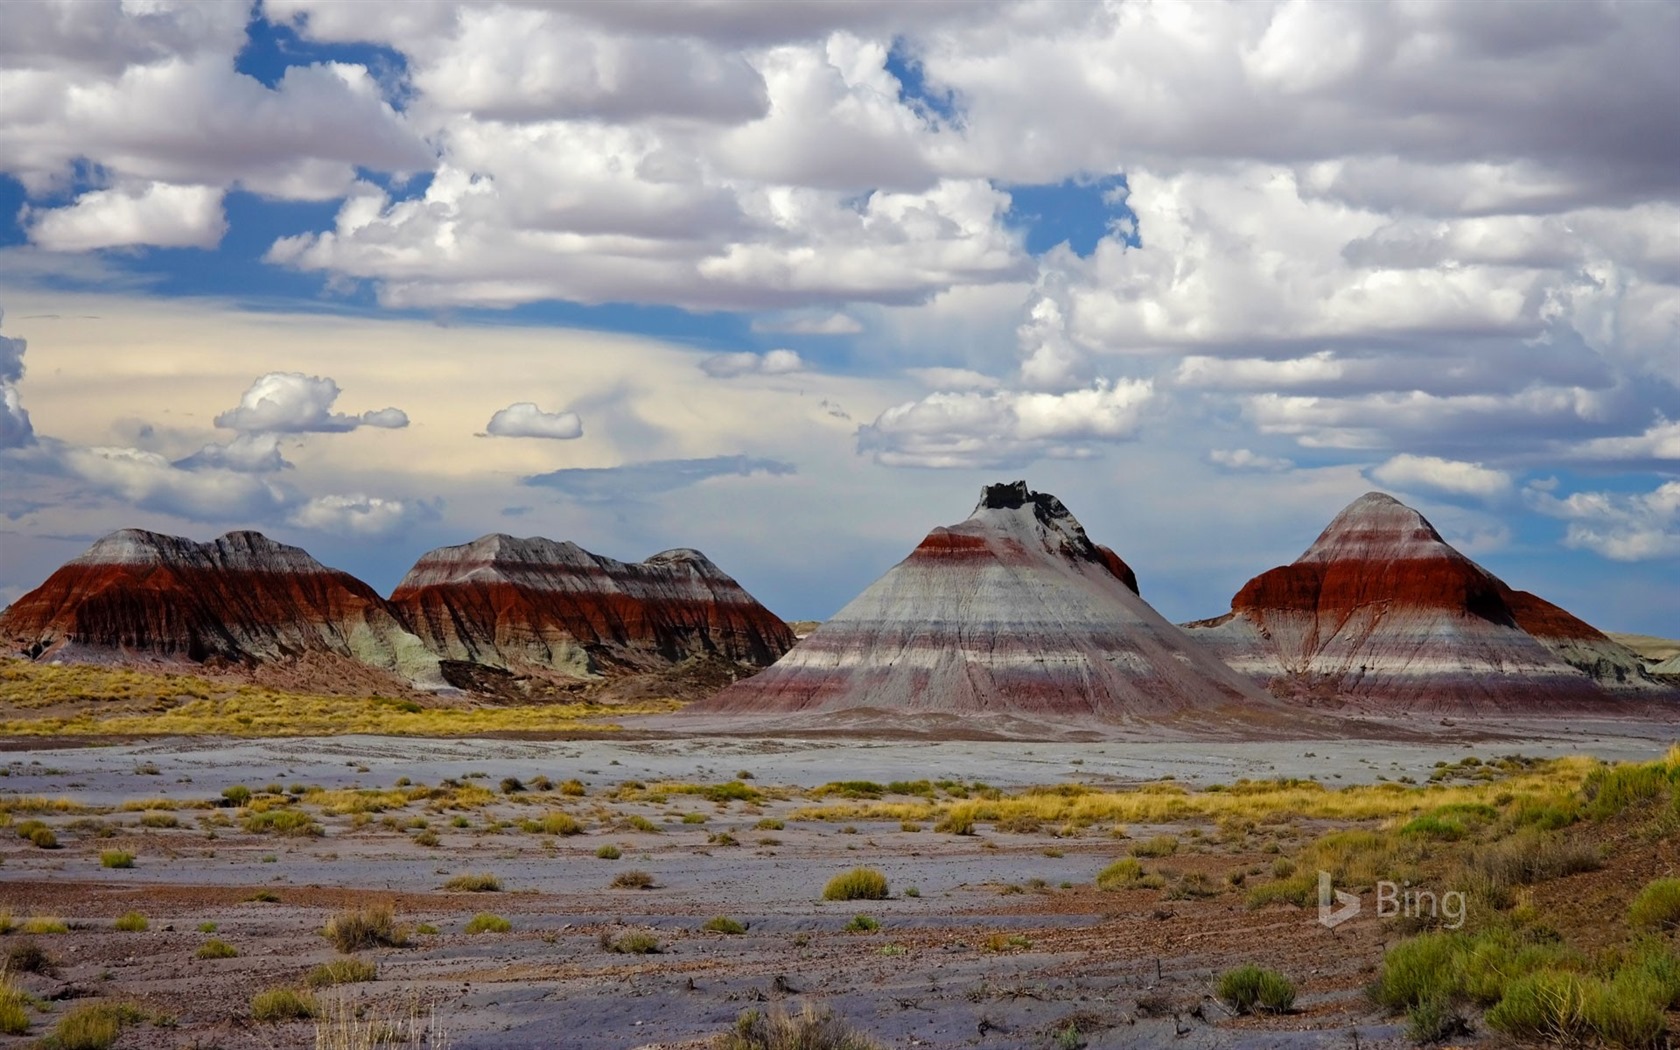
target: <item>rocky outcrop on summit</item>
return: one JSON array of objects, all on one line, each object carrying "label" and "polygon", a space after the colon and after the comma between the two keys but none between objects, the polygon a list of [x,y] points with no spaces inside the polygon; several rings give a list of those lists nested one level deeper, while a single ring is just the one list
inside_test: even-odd
[{"label": "rocky outcrop on summit", "polygon": [[139,659],[248,666],[297,658],[339,657],[393,673],[419,686],[442,686],[438,660],[400,622],[372,588],[348,574],[323,566],[302,549],[280,544],[255,531],[235,531],[207,543],[128,528],[108,535],[52,574],[41,586],[17,600],[0,618],[0,634],[10,650],[33,659],[57,662],[115,662]]},{"label": "rocky outcrop on summit", "polygon": [[1633,693],[1657,689],[1630,652],[1567,612],[1528,593],[1516,591],[1447,544],[1423,516],[1387,495],[1371,492],[1343,509],[1299,560],[1254,577],[1237,593],[1226,616],[1186,625],[1235,669],[1267,684],[1274,693],[1326,698],[1356,698],[1404,708],[1541,712],[1555,707],[1611,702],[1607,687]]},{"label": "rocky outcrop on summit", "polygon": [[535,670],[583,676],[605,671],[645,669],[694,657],[713,657],[755,666],[769,665],[795,643],[791,630],[700,552],[687,549],[668,550],[639,563],[626,563],[593,554],[570,542],[490,534],[466,545],[441,548],[424,554],[394,590],[390,601],[409,626],[440,657],[526,673]]},{"label": "rocky outcrop on summit", "polygon": [[934,529],[911,553],[769,669],[688,709],[696,714],[880,713],[887,717],[953,716],[964,721],[983,714],[1067,722],[1181,721],[1184,725],[1218,725],[1218,713],[1240,709],[1265,712],[1271,700],[1197,646],[1140,598],[1134,573],[1112,551],[1094,544],[1061,501],[1017,483],[988,486],[971,516],[956,526]]}]

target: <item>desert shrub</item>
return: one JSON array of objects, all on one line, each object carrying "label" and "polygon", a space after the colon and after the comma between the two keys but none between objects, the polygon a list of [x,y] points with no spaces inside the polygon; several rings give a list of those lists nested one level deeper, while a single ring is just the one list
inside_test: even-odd
[{"label": "desert shrub", "polygon": [[132,1005],[117,1003],[92,1003],[73,1008],[61,1018],[44,1046],[53,1050],[108,1050],[117,1040],[124,1025],[143,1021],[144,1015]]},{"label": "desert shrub", "polygon": [[270,890],[263,889],[254,891],[250,894],[243,898],[244,902],[271,903],[278,903],[281,899],[278,894]]},{"label": "desert shrub", "polygon": [[733,1030],[713,1040],[713,1050],[880,1050],[879,1044],[857,1032],[826,1008],[819,1010],[807,1004],[798,1015],[789,1015],[777,1006],[765,1014],[753,1008],[740,1014]]},{"label": "desert shrub", "polygon": [[449,879],[443,886],[444,890],[455,892],[498,892],[502,890],[502,885],[498,877],[491,873],[467,873]]},{"label": "desert shrub", "polygon": [[1506,906],[1512,888],[1599,869],[1603,863],[1601,851],[1590,843],[1530,826],[1470,853],[1464,860],[1455,881],[1474,894],[1484,897],[1496,906]]},{"label": "desert shrub", "polygon": [[886,876],[876,869],[864,867],[858,867],[834,877],[826,884],[822,897],[827,900],[883,900],[889,896],[889,885]]},{"label": "desert shrub", "polygon": [[730,847],[739,845],[739,841],[735,836],[728,832],[717,832],[708,836],[708,843],[712,845]]},{"label": "desert shrub", "polygon": [[55,964],[50,956],[39,944],[32,940],[25,939],[9,946],[0,967],[0,974],[28,973],[51,974],[56,969]]},{"label": "desert shrub", "polygon": [[587,794],[585,786],[580,780],[574,778],[566,780],[559,785],[559,790],[562,795],[574,797],[581,797]]},{"label": "desert shrub", "polygon": [[221,793],[222,798],[230,805],[237,807],[242,807],[248,804],[253,794],[250,788],[244,785],[235,785],[224,789]]},{"label": "desert shrub", "polygon": [[1427,999],[1407,1009],[1407,1034],[1415,1043],[1424,1044],[1440,1042],[1471,1033],[1470,1025],[1456,1004],[1451,999]]},{"label": "desert shrub", "polygon": [[844,928],[846,932],[860,933],[865,932],[874,932],[880,928],[880,922],[873,917],[863,914],[857,914],[849,921]]},{"label": "desert shrub", "polygon": [[505,933],[511,931],[511,922],[505,918],[495,914],[486,912],[481,912],[474,915],[465,926],[466,934],[493,933]]},{"label": "desert shrub", "polygon": [[306,976],[305,980],[310,988],[320,988],[352,983],[369,982],[377,979],[377,964],[356,957],[345,957],[315,966]]},{"label": "desert shrub", "polygon": [[756,802],[763,799],[762,792],[738,780],[708,786],[702,794],[710,801],[733,801]]},{"label": "desert shrub", "polygon": [[544,815],[538,823],[540,831],[545,834],[563,836],[572,836],[582,834],[584,830],[583,824],[570,814],[558,810]]},{"label": "desert shrub", "polygon": [[1179,839],[1170,835],[1160,835],[1131,846],[1131,853],[1138,857],[1159,858],[1171,856],[1178,851],[1180,844]]},{"label": "desert shrub", "polygon": [[132,853],[122,850],[107,850],[100,853],[100,862],[102,867],[110,869],[128,869],[134,867],[135,857]]},{"label": "desert shrub", "polygon": [[1099,889],[1111,890],[1135,887],[1144,874],[1142,865],[1137,859],[1128,857],[1115,861],[1104,868],[1096,877],[1096,884]]},{"label": "desert shrub", "polygon": [[1670,785],[1668,768],[1663,762],[1637,765],[1623,764],[1599,767],[1589,774],[1582,786],[1582,796],[1586,801],[1586,814],[1593,819],[1603,819],[1622,812],[1626,809],[1654,801],[1668,792]]},{"label": "desert shrub", "polygon": [[300,810],[280,808],[251,813],[242,820],[242,825],[246,831],[255,834],[276,834],[289,837],[319,837],[324,833],[320,824],[306,812]]},{"label": "desert shrub", "polygon": [[709,819],[706,814],[695,812],[684,813],[680,821],[686,825],[694,825],[706,823]]},{"label": "desert shrub", "polygon": [[115,929],[122,932],[145,932],[149,927],[149,922],[145,915],[137,911],[130,911],[116,919],[114,925]]},{"label": "desert shrub", "polygon": [[1280,973],[1250,963],[1226,972],[1219,977],[1216,988],[1218,997],[1228,1003],[1240,1014],[1255,1012],[1286,1013],[1293,1007],[1296,991],[1294,983]]},{"label": "desert shrub", "polygon": [[289,988],[273,988],[256,993],[251,1000],[252,1017],[257,1021],[272,1022],[313,1018],[320,1010],[312,995]]},{"label": "desert shrub", "polygon": [[406,931],[397,926],[392,910],[388,905],[369,908],[341,911],[328,921],[323,931],[324,936],[340,951],[346,953],[380,946],[403,947],[407,942]]},{"label": "desert shrub", "polygon": [[27,1033],[30,1024],[29,1001],[25,993],[8,979],[0,978],[0,1034],[11,1035],[23,1035]]},{"label": "desert shrub", "polygon": [[239,953],[236,948],[226,942],[219,939],[210,939],[200,946],[195,953],[196,958],[203,960],[231,958],[237,957]]},{"label": "desert shrub", "polygon": [[630,931],[615,937],[603,930],[600,941],[602,947],[611,952],[622,954],[658,954],[663,950],[655,934],[645,931]]},{"label": "desert shrub", "polygon": [[174,814],[166,812],[150,811],[141,814],[138,823],[143,827],[161,829],[179,827],[179,820]]},{"label": "desert shrub", "polygon": [[25,919],[21,927],[23,933],[31,935],[40,935],[63,934],[69,932],[69,926],[63,919],[53,916],[36,915]]},{"label": "desert shrub", "polygon": [[1635,928],[1669,930],[1680,926],[1680,879],[1662,878],[1654,881],[1643,888],[1633,901],[1629,909],[1629,921]]},{"label": "desert shrub", "polygon": [[32,830],[28,836],[28,840],[37,848],[46,849],[59,849],[60,845],[55,833],[49,828],[43,825]]},{"label": "desert shrub", "polygon": [[618,847],[609,843],[600,846],[596,851],[595,856],[600,859],[615,860],[622,858],[622,850]]},{"label": "desert shrub", "polygon": [[415,835],[413,841],[418,845],[425,847],[437,847],[440,843],[440,838],[435,831],[428,829],[422,831]]},{"label": "desert shrub", "polygon": [[1445,841],[1457,841],[1465,837],[1466,829],[1462,823],[1436,814],[1428,814],[1417,817],[1400,827],[1400,835]]},{"label": "desert shrub", "polygon": [[758,821],[754,828],[761,830],[778,831],[785,829],[785,822],[778,818],[767,817]]},{"label": "desert shrub", "polygon": [[935,831],[960,836],[971,836],[975,834],[975,822],[972,812],[965,808],[951,807],[940,819],[935,825]]},{"label": "desert shrub", "polygon": [[628,827],[637,831],[656,834],[662,833],[662,829],[655,823],[641,814],[632,814],[625,822]]},{"label": "desert shrub", "polygon": [[653,876],[648,872],[637,869],[632,869],[615,874],[610,884],[612,888],[645,890],[654,888],[655,884]]},{"label": "desert shrub", "polygon": [[707,920],[700,928],[705,931],[736,935],[745,933],[747,929],[746,925],[731,917],[723,915],[719,915]]},{"label": "desert shrub", "polygon": [[528,789],[519,778],[511,776],[503,778],[500,782],[500,786],[501,792],[505,795],[512,795],[518,793],[524,792]]}]

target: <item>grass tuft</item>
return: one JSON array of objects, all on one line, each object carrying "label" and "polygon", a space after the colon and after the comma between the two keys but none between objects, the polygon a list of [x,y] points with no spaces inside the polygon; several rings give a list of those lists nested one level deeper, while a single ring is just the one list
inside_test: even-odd
[{"label": "grass tuft", "polygon": [[885,900],[890,893],[887,877],[875,868],[859,867],[833,877],[826,885],[823,892],[823,899],[840,901],[855,900]]},{"label": "grass tuft", "polygon": [[644,890],[655,888],[655,882],[653,876],[647,872],[636,868],[618,873],[612,879],[610,884],[611,888]]},{"label": "grass tuft", "polygon": [[342,911],[330,918],[323,931],[324,936],[341,952],[348,953],[380,946],[401,947],[407,944],[407,932],[397,925],[391,908],[386,905],[369,908]]},{"label": "grass tuft", "polygon": [[734,935],[744,934],[747,930],[747,926],[734,918],[723,915],[719,915],[707,920],[700,928],[705,931]]},{"label": "grass tuft", "polygon": [[828,1008],[819,1009],[807,1004],[798,1015],[790,1015],[777,1006],[766,1013],[751,1008],[740,1014],[732,1031],[716,1038],[712,1050],[880,1050],[879,1044],[854,1030]]},{"label": "grass tuft", "polygon": [[1218,997],[1228,1003],[1239,1015],[1258,1012],[1285,1013],[1292,1009],[1296,995],[1296,988],[1289,979],[1280,973],[1250,963],[1225,972],[1218,980],[1216,990]]},{"label": "grass tuft", "polygon": [[305,979],[307,985],[312,988],[321,988],[352,983],[370,982],[376,980],[378,968],[376,963],[352,956],[337,959],[318,965],[309,971]]},{"label": "grass tuft", "polygon": [[102,867],[110,869],[129,869],[135,866],[135,855],[125,850],[107,850],[100,853],[100,862]]},{"label": "grass tuft", "polygon": [[468,934],[491,933],[508,933],[511,929],[511,923],[508,919],[489,912],[481,912],[474,915],[466,924],[464,932]]},{"label": "grass tuft", "polygon": [[444,884],[443,889],[454,892],[498,892],[502,890],[502,885],[498,877],[490,873],[470,873],[453,877]]},{"label": "grass tuft", "polygon": [[144,932],[149,929],[149,921],[145,915],[137,911],[129,911],[115,920],[114,927],[117,931],[126,932]]},{"label": "grass tuft", "polygon": [[269,989],[256,993],[251,1000],[251,1011],[254,1019],[263,1022],[274,1022],[315,1018],[319,1011],[318,1003],[309,993],[283,987]]},{"label": "grass tuft", "polygon": [[237,957],[239,953],[231,944],[219,939],[210,939],[200,946],[195,953],[195,957],[202,960],[233,958]]}]

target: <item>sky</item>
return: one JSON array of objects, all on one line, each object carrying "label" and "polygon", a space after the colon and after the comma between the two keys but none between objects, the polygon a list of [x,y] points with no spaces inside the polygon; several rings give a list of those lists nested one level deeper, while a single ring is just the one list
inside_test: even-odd
[{"label": "sky", "polygon": [[697,546],[784,618],[827,618],[936,526],[964,519],[985,482],[1020,479],[1055,495],[1138,571],[1144,597],[1179,621],[1221,614],[1246,578],[1296,557],[1345,503],[1374,488],[1401,497],[1486,568],[1606,628],[1680,637],[1680,62],[1680,4],[1592,2],[1128,3],[667,0],[589,2],[22,0],[0,6],[0,603],[16,599],[106,531],[135,526],[204,540],[236,527],[264,530],[388,591],[423,551],[493,532],[553,536],[623,560]]}]

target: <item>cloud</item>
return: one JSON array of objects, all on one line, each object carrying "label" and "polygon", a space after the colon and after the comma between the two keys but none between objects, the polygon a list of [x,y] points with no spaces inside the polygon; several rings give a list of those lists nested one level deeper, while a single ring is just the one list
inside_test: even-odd
[{"label": "cloud", "polygon": [[1288,459],[1261,455],[1245,448],[1239,449],[1213,449],[1208,452],[1208,461],[1228,471],[1253,472],[1282,472],[1294,469],[1294,463]]},{"label": "cloud", "polygon": [[1615,461],[1680,460],[1680,422],[1660,419],[1640,434],[1595,439],[1582,443],[1570,453],[1576,458],[1587,460]]},{"label": "cloud", "polygon": [[215,417],[215,426],[239,431],[272,433],[345,432],[364,426],[379,428],[404,428],[409,422],[406,412],[393,408],[365,412],[358,416],[332,413],[331,408],[341,391],[331,378],[294,373],[272,372],[259,377],[242,395],[239,405]]},{"label": "cloud", "polygon": [[1135,436],[1144,408],[1155,394],[1148,380],[1124,380],[1113,382],[1098,381],[1089,388],[1058,394],[1026,392],[942,392],[888,409],[872,423],[858,428],[858,448],[886,466],[950,467],[1011,466],[1045,456],[1062,458],[1091,456],[1091,443],[1123,441]]},{"label": "cloud", "polygon": [[737,378],[744,375],[781,375],[799,372],[805,370],[805,363],[795,351],[784,349],[775,349],[762,354],[743,352],[715,355],[705,358],[700,364],[702,371],[715,378]]},{"label": "cloud", "polygon": [[192,455],[176,462],[174,466],[185,470],[220,469],[252,474],[271,473],[291,467],[280,451],[280,434],[260,433],[241,433],[228,443],[207,445]]},{"label": "cloud", "polygon": [[566,440],[580,438],[583,433],[582,418],[575,412],[548,413],[541,410],[532,401],[513,404],[494,413],[486,427],[486,432],[492,436],[513,437],[530,437]]},{"label": "cloud", "polygon": [[1647,493],[1577,492],[1561,499],[1533,485],[1524,491],[1528,505],[1542,513],[1568,522],[1565,545],[1590,550],[1612,560],[1634,562],[1680,555],[1680,481],[1670,481]]},{"label": "cloud", "polygon": [[220,188],[201,186],[181,186],[152,182],[84,193],[69,206],[53,209],[26,209],[24,219],[31,242],[51,251],[86,251],[104,248],[141,246],[215,248],[227,230]]},{"label": "cloud", "polygon": [[137,449],[113,447],[70,447],[62,451],[62,464],[75,477],[138,508],[171,514],[192,520],[216,522],[266,520],[285,510],[293,499],[285,489],[246,472],[217,468],[187,470],[178,467],[161,455]]},{"label": "cloud", "polygon": [[1504,495],[1512,490],[1512,479],[1508,473],[1475,463],[1448,460],[1436,457],[1401,454],[1371,469],[1368,475],[1381,484],[1405,490],[1421,487],[1451,494],[1488,498]]},{"label": "cloud", "polygon": [[737,455],[705,458],[648,461],[607,468],[569,468],[524,478],[525,484],[554,490],[569,498],[584,502],[605,502],[636,499],[691,486],[713,478],[762,474],[781,476],[795,474],[794,464],[772,459]]},{"label": "cloud", "polygon": [[290,524],[311,530],[369,537],[387,536],[402,531],[417,521],[433,519],[438,515],[437,507],[427,503],[357,495],[329,495],[312,498],[293,509],[286,519]]},{"label": "cloud", "polygon": [[14,386],[0,384],[0,449],[25,447],[35,443],[33,427],[28,413],[22,406],[18,392]]},{"label": "cloud", "polygon": [[863,332],[863,324],[851,316],[841,312],[805,312],[756,318],[751,325],[753,332],[809,335],[849,335]]},{"label": "cloud", "polygon": [[907,368],[907,373],[925,386],[936,390],[957,391],[989,391],[998,389],[1002,384],[1000,379],[969,369],[942,367]]},{"label": "cloud", "polygon": [[[15,384],[20,381],[24,373],[23,358],[27,348],[26,340],[13,337],[0,337],[0,450],[33,446],[36,439],[28,412],[23,408],[20,396]],[[5,314],[0,310],[0,322]]]}]

